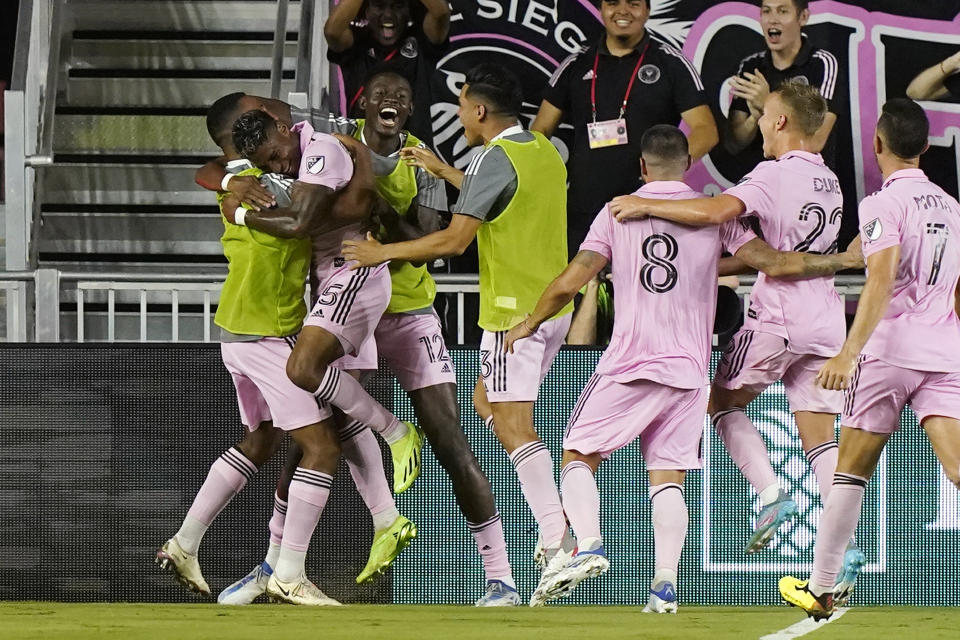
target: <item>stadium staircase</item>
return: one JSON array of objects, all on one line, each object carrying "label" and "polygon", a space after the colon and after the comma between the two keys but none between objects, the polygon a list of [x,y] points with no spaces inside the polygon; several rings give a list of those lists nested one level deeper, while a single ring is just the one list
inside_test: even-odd
[{"label": "stadium staircase", "polygon": [[[220,96],[235,90],[269,96],[274,32],[278,7],[274,0],[68,0],[60,45],[59,79],[53,135],[54,165],[43,171],[38,194],[41,216],[36,245],[39,267],[72,272],[166,274],[226,274],[218,239],[223,229],[212,195],[195,186],[192,175],[199,165],[218,154],[204,127],[205,108]],[[289,3],[280,96],[293,90],[299,22],[299,2]],[[106,298],[85,300],[84,329],[87,340],[104,338]],[[125,311],[133,321],[140,304],[117,298],[117,339],[136,339],[137,322],[122,322]],[[76,334],[76,300],[67,295],[61,301],[62,332],[67,339]],[[182,331],[200,331],[200,322],[188,323]],[[179,309],[181,316],[199,312],[188,305]]]}]

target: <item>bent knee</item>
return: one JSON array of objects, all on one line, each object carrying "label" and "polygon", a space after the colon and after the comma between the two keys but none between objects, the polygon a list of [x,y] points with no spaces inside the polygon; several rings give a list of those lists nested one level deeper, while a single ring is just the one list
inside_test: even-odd
[{"label": "bent knee", "polygon": [[286,373],[291,382],[302,389],[312,393],[318,389],[322,380],[326,368],[321,366],[307,358],[301,356],[294,352],[289,356],[286,366]]}]

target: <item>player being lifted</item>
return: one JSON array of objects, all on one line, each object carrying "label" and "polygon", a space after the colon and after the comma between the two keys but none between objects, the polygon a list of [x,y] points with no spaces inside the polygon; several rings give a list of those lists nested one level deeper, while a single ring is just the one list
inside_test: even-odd
[{"label": "player being lifted", "polygon": [[[594,475],[601,462],[639,437],[648,472],[654,534],[655,566],[646,612],[677,612],[677,571],[689,520],[682,490],[686,470],[701,467],[700,446],[708,399],[708,370],[717,293],[716,279],[720,252],[724,248],[754,267],[781,276],[814,274],[830,271],[847,262],[856,264],[858,256],[822,256],[776,252],[739,221],[729,221],[720,226],[689,226],[654,217],[618,224],[605,206],[597,216],[576,257],[542,294],[532,314],[508,333],[503,345],[509,352],[537,333],[543,321],[569,302],[587,281],[610,264],[616,291],[614,328],[610,343],[575,406],[564,437],[561,482],[563,506],[577,537],[578,554],[541,588],[540,599],[549,600],[568,594],[581,580],[604,573],[609,566],[601,539],[598,489]],[[703,197],[682,182],[691,162],[687,140],[677,127],[660,124],[649,129],[642,138],[641,172],[645,184],[634,196],[662,200],[686,200]]]},{"label": "player being lifted", "polygon": [[562,270],[566,260],[565,187],[566,171],[558,152],[542,135],[525,131],[518,121],[522,97],[519,80],[499,65],[480,64],[468,73],[459,98],[459,115],[469,145],[485,145],[464,173],[446,165],[424,149],[404,149],[403,156],[462,190],[448,228],[411,241],[382,244],[373,240],[344,242],[344,256],[365,266],[395,260],[418,262],[460,254],[477,238],[480,264],[480,325],[484,330],[481,347],[482,384],[475,389],[475,403],[513,461],[525,497],[537,521],[551,560],[562,553],[560,543],[567,528],[554,478],[551,455],[534,429],[533,408],[540,385],[559,349],[569,326],[572,305],[568,305],[544,323],[536,339],[527,341],[511,355],[501,350],[506,331],[532,311],[538,294]]},{"label": "player being lifted", "polygon": [[880,190],[862,201],[859,208],[860,229],[867,266],[867,278],[849,334],[838,353],[822,366],[816,380],[826,389],[845,390],[838,464],[830,493],[817,530],[813,569],[808,582],[787,575],[778,583],[782,598],[817,619],[829,618],[850,591],[833,591],[843,560],[845,546],[859,522],[865,489],[888,439],[898,429],[901,412],[907,403],[912,407],[950,481],[960,488],[960,252],[956,244],[960,234],[960,204],[919,170],[919,157],[928,147],[929,123],[921,106],[907,99],[892,99],[883,106],[874,138],[874,150],[884,181]]},{"label": "player being lifted", "polygon": [[[834,424],[842,402],[842,394],[817,387],[813,382],[820,365],[839,350],[845,335],[844,305],[835,291],[832,270],[821,276],[804,279],[772,278],[761,272],[753,289],[746,321],[723,356],[711,390],[710,414],[715,427],[735,463],[760,496],[763,507],[745,550],[750,554],[764,548],[781,525],[798,512],[796,504],[780,487],[763,439],[744,411],[747,405],[771,384],[782,379],[808,462],[816,476],[823,500],[829,493],[837,457]],[[767,96],[759,123],[765,157],[775,159],[761,163],[736,186],[713,198],[658,202],[630,196],[617,197],[610,206],[619,220],[648,215],[694,225],[718,223],[740,216],[756,216],[765,241],[778,250],[828,254],[834,252],[842,214],[842,197],[837,176],[825,166],[812,141],[826,116],[827,104],[814,87],[788,81]],[[846,571],[852,579],[863,565],[864,556],[851,542]]]}]

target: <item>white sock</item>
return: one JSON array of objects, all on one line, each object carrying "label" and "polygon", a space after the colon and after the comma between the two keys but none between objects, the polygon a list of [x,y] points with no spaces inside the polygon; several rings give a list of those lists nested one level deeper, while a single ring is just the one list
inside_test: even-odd
[{"label": "white sock", "polygon": [[511,588],[516,589],[516,584],[512,576],[504,576],[502,577],[495,577],[491,578],[491,579],[500,581]]},{"label": "white sock", "polygon": [[662,569],[664,568],[656,570],[651,586],[652,587],[664,581],[667,581],[676,586],[677,582],[677,573],[670,569]]},{"label": "white sock", "polygon": [[371,513],[373,524],[375,531],[380,531],[389,527],[401,515],[395,506],[392,506],[376,513]]},{"label": "white sock", "polygon": [[272,542],[269,545],[268,551],[264,560],[272,569],[276,568],[280,553],[281,544]]},{"label": "white sock", "polygon": [[188,554],[193,555],[197,555],[200,542],[208,527],[208,526],[197,519],[187,514],[179,530],[174,536],[182,549]]},{"label": "white sock", "polygon": [[293,582],[299,580],[304,571],[306,551],[297,551],[292,549],[289,547],[282,547],[278,555],[277,565],[274,569],[274,574],[279,581],[286,582]]},{"label": "white sock", "polygon": [[776,501],[780,493],[780,488],[778,484],[774,484],[762,490],[759,494],[762,504],[764,507]]},{"label": "white sock", "polygon": [[393,444],[404,438],[407,434],[409,426],[406,423],[398,421],[394,426],[384,429],[380,434],[388,444]]}]

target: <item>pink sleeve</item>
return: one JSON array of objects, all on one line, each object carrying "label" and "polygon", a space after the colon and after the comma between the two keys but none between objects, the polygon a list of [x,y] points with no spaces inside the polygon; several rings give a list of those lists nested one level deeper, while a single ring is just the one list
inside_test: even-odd
[{"label": "pink sleeve", "polygon": [[612,257],[612,239],[613,225],[620,223],[615,223],[612,215],[607,206],[604,206],[599,213],[592,224],[586,237],[580,246],[579,251],[591,251],[599,254],[603,256],[609,261]]},{"label": "pink sleeve", "polygon": [[353,174],[353,162],[351,157],[344,147],[333,137],[325,134],[316,134],[303,151],[299,170],[298,181],[327,187],[333,190],[341,189],[348,184]]},{"label": "pink sleeve", "polygon": [[867,257],[884,249],[900,244],[901,240],[901,227],[903,208],[898,206],[896,201],[889,197],[885,197],[881,194],[876,194],[864,199],[859,206],[859,219],[863,255]]},{"label": "pink sleeve", "polygon": [[757,237],[753,230],[750,227],[748,219],[743,217],[723,223],[720,227],[720,235],[721,243],[726,251],[733,255],[744,245],[751,240]]},{"label": "pink sleeve", "polygon": [[778,173],[773,167],[773,162],[766,162],[759,165],[736,185],[726,190],[724,194],[733,196],[740,200],[746,208],[745,215],[758,217],[762,219],[769,217],[775,210],[776,195],[779,187]]}]

